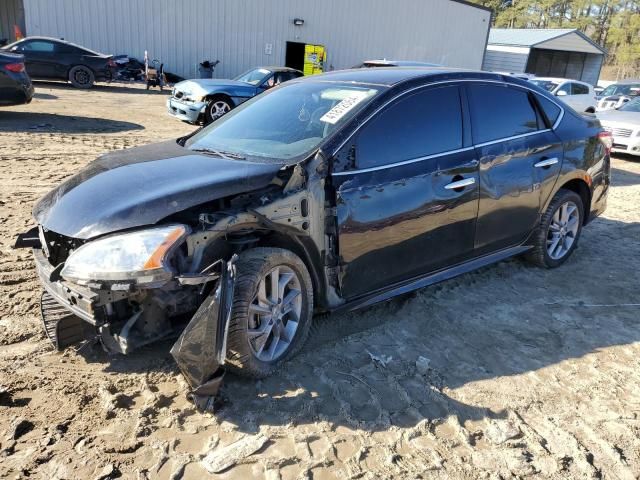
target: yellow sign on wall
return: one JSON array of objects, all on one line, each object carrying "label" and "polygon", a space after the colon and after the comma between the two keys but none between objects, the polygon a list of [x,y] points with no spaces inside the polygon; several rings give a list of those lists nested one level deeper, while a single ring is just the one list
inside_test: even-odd
[{"label": "yellow sign on wall", "polygon": [[304,75],[311,75],[323,73],[324,69],[324,65],[326,58],[326,54],[325,47],[321,45],[315,45],[307,44],[305,46],[304,67],[303,71]]}]

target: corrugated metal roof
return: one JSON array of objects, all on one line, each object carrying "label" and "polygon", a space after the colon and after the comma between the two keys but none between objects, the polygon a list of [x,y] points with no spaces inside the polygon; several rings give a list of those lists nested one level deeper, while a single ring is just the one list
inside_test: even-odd
[{"label": "corrugated metal roof", "polygon": [[578,29],[497,29],[495,28],[490,30],[488,45],[499,45],[529,47],[533,47],[540,44],[573,34],[574,38],[580,37],[586,43],[590,45],[605,55],[607,51],[602,47],[594,42],[586,35]]},{"label": "corrugated metal roof", "polygon": [[516,46],[532,46],[558,37],[575,31],[575,29],[494,29],[490,29],[489,40],[489,44],[496,44]]}]

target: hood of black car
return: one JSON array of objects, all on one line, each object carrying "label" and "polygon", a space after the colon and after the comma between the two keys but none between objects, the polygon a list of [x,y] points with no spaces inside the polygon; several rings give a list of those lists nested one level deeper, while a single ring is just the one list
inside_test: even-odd
[{"label": "hood of black car", "polygon": [[151,225],[170,215],[206,202],[264,187],[269,184],[282,165],[258,163],[199,154],[182,147],[175,140],[107,154],[90,163],[87,167],[44,196],[35,206],[33,214],[37,222],[47,229],[73,238],[88,239],[104,234],[134,227]]}]

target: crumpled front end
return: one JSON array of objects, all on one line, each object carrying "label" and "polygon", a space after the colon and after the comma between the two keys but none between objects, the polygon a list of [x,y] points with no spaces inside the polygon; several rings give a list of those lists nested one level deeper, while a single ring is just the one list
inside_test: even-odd
[{"label": "crumpled front end", "polygon": [[230,262],[224,264],[221,278],[216,287],[203,302],[172,348],[171,353],[187,381],[192,389],[191,393],[192,399],[198,408],[205,410],[212,410],[214,406],[209,403],[217,396],[225,372],[221,367],[225,362],[226,342],[231,311],[235,278],[235,255]]}]

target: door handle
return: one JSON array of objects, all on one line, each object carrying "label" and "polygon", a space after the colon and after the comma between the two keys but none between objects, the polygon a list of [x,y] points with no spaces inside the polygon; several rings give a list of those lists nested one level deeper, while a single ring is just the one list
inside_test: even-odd
[{"label": "door handle", "polygon": [[471,177],[471,178],[462,179],[448,184],[443,188],[450,190],[454,190],[459,189],[475,184],[475,178]]},{"label": "door handle", "polygon": [[542,160],[534,164],[534,167],[539,168],[549,167],[550,166],[558,163],[558,158],[554,157]]}]

